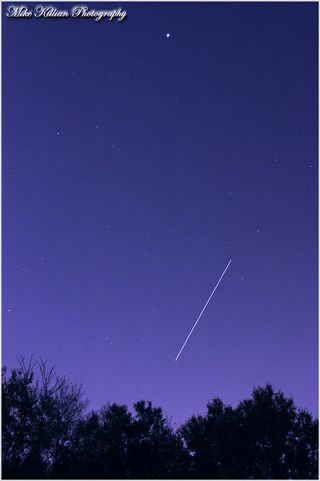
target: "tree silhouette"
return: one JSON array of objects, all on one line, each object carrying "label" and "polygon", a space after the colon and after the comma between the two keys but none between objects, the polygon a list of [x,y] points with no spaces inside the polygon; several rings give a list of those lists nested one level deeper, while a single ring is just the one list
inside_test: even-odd
[{"label": "tree silhouette", "polygon": [[158,479],[165,478],[177,478],[182,477],[187,474],[188,458],[187,452],[182,443],[181,439],[173,431],[163,413],[162,409],[153,407],[150,402],[141,401],[134,404],[135,414],[132,426],[132,436],[129,448],[129,455],[130,477],[147,479],[146,478]]},{"label": "tree silhouette", "polygon": [[104,406],[100,411],[91,413],[79,423],[75,433],[74,442],[72,446],[72,462],[73,471],[78,478],[94,477],[119,479],[127,477],[127,452],[132,420],[126,406],[122,405],[113,404],[108,406]]},{"label": "tree silhouette", "polygon": [[[13,369],[9,379],[6,375],[6,370],[3,371],[2,383],[3,447],[3,471],[4,477],[17,478],[43,478],[50,474],[54,476],[59,473],[59,467],[62,463],[70,444],[74,430],[81,418],[86,402],[82,401],[81,389],[67,381],[64,377],[58,377],[53,368],[49,369],[42,360],[35,362],[31,359],[27,366],[21,357],[19,369]],[[35,374],[38,369],[38,376]]]},{"label": "tree silhouette", "polygon": [[114,404],[103,407],[98,413],[94,412],[89,415],[79,423],[74,439],[72,464],[74,472],[78,478],[97,477],[117,479],[126,478],[154,479],[176,477],[182,472],[188,460],[187,452],[183,447],[181,441],[173,431],[164,417],[161,408],[154,408],[150,402],[141,401],[135,404],[135,416],[131,415],[126,406]]},{"label": "tree silhouette", "polygon": [[275,392],[270,384],[263,388],[258,388],[253,391],[252,399],[241,402],[237,409],[242,432],[242,436],[245,436],[246,456],[248,460],[248,466],[244,468],[247,475],[256,478],[287,478],[289,473],[287,472],[286,465],[287,447],[288,437],[294,428],[296,421],[296,409],[292,400],[287,398],[280,392]]},{"label": "tree silhouette", "polygon": [[207,416],[192,416],[179,431],[190,453],[192,459],[191,468],[193,476],[197,478],[206,478],[279,479],[317,479],[317,451],[317,435],[318,425],[309,413],[297,410],[292,399],[286,398],[283,393],[274,391],[271,385],[267,385],[263,388],[257,388],[253,390],[252,398],[239,403],[237,408],[226,406],[218,398],[207,404]]},{"label": "tree silhouette", "polygon": [[6,478],[19,478],[23,471],[28,475],[31,457],[37,466],[39,477],[43,474],[40,456],[33,447],[33,442],[35,435],[35,427],[37,420],[37,401],[33,384],[34,376],[31,367],[26,370],[21,367],[12,371],[10,378],[7,378],[7,373],[4,367],[2,374],[2,444],[3,476]]},{"label": "tree silhouette", "polygon": [[240,433],[237,414],[230,406],[225,406],[219,398],[217,398],[207,404],[207,416],[192,416],[190,420],[180,429],[180,433],[191,455],[191,470],[194,478],[235,478],[240,476],[238,463],[241,458],[238,448],[241,446]]},{"label": "tree silhouette", "polygon": [[5,479],[73,479],[238,479],[318,479],[318,423],[307,411],[297,409],[292,400],[279,391],[275,391],[271,385],[254,389],[251,398],[240,402],[236,408],[225,405],[218,397],[208,403],[206,415],[193,416],[175,432],[160,407],[155,407],[148,401],[137,401],[131,414],[126,405],[106,404],[99,410],[84,414],[87,403],[83,400],[81,389],[58,375],[42,361],[35,362],[31,359],[27,365],[22,357],[19,367],[12,370],[10,376],[4,368],[2,376],[2,474]]}]

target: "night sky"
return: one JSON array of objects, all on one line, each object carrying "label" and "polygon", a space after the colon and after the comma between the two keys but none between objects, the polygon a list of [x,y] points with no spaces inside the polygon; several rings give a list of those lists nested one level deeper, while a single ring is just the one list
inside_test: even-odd
[{"label": "night sky", "polygon": [[[233,405],[250,394],[253,387],[269,382],[295,399],[297,405],[317,413],[317,14],[317,3],[120,3],[92,3],[89,8],[106,9],[120,6],[129,13],[125,22],[87,19],[3,19],[3,363],[10,367],[17,366],[16,355],[42,357],[61,374],[82,385],[93,409],[107,402],[131,403],[143,398],[162,406],[177,424],[193,413],[204,411],[206,402],[216,396]],[[177,362],[176,355],[229,259],[230,267]],[[73,4],[55,3],[55,7],[69,9]]]}]

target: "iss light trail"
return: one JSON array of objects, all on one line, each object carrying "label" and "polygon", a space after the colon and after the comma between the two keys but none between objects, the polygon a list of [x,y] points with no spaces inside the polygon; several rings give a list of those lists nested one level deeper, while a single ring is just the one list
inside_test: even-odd
[{"label": "iss light trail", "polygon": [[223,278],[229,267],[232,261],[232,259],[230,259],[228,263],[220,277],[210,295],[203,308],[193,326],[182,346],[175,359],[176,362],[179,358],[182,352],[193,332],[204,312],[215,292]]}]

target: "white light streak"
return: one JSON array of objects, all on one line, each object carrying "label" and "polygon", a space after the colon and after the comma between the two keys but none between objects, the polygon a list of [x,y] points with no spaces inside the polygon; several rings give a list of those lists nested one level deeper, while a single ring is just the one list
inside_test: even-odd
[{"label": "white light streak", "polygon": [[175,359],[175,361],[177,361],[181,354],[188,341],[194,330],[206,308],[224,276],[232,261],[232,259],[230,259],[228,263],[220,277],[209,297],[204,306],[191,330],[183,344]]}]

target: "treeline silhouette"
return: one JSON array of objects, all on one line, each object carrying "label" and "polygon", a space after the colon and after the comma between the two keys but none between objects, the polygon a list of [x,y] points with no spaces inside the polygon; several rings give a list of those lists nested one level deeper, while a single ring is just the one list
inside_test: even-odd
[{"label": "treeline silhouette", "polygon": [[83,398],[82,389],[57,374],[42,361],[25,363],[21,357],[19,368],[13,369],[9,374],[4,367],[2,378],[2,477],[7,479],[184,479],[318,479],[318,423],[307,411],[297,409],[292,399],[288,398],[281,392],[276,392],[270,384],[254,389],[251,398],[243,401],[235,408],[225,405],[218,397],[207,404],[206,415],[194,415],[177,430],[172,428],[160,407],[154,407],[151,402],[139,401],[134,406],[134,414],[125,405],[109,404],[96,411],[86,413],[87,403]]}]

